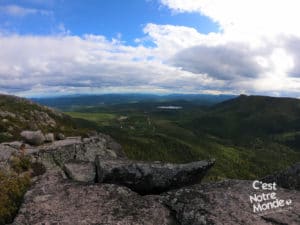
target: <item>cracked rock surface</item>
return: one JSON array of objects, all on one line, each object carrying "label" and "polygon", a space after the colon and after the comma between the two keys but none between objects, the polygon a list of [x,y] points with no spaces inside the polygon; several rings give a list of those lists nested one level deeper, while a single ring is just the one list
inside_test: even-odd
[{"label": "cracked rock surface", "polygon": [[160,196],[148,196],[149,198],[158,200],[160,202],[168,206],[168,208],[174,211],[179,222],[183,225],[254,225],[300,225],[300,192],[280,188],[275,191],[277,199],[292,200],[291,205],[271,210],[266,210],[261,213],[253,213],[253,206],[250,202],[250,195],[274,192],[272,191],[254,190],[252,186],[252,181],[234,180],[228,180],[215,183],[199,184],[175,190],[165,193]]},{"label": "cracked rock surface", "polygon": [[153,200],[145,198],[133,192],[127,188],[111,184],[102,184],[84,185],[63,179],[59,171],[52,171],[44,174],[25,196],[25,200],[13,224],[16,225],[31,225],[50,224],[65,225],[69,224],[76,225],[86,225],[90,224],[107,225],[139,225],[137,224],[152,225],[156,224],[163,225],[174,225],[178,224],[168,209],[159,203]]}]

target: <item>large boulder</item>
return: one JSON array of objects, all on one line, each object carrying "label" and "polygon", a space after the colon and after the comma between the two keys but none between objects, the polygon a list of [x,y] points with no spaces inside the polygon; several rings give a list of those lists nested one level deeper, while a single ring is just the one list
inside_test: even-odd
[{"label": "large boulder", "polygon": [[300,190],[300,162],[299,162],[282,171],[277,172],[271,175],[269,175],[263,178],[262,181],[272,183],[272,182],[276,182],[276,184],[284,188]]},{"label": "large boulder", "polygon": [[[300,192],[278,188],[275,190],[256,190],[252,187],[254,181],[231,180],[214,183],[199,184],[167,192],[159,196],[147,196],[151,199],[155,199],[164,204],[173,211],[177,219],[181,225],[263,225],[277,224],[284,225],[296,225],[300,224]],[[262,211],[254,211],[253,203],[257,207],[259,202],[254,202],[250,203],[250,196],[274,193],[276,198],[284,201],[284,206],[271,209],[267,209]],[[274,204],[275,199],[271,199],[270,195],[262,201],[259,203],[268,205]],[[263,197],[257,197],[259,201]],[[291,200],[290,205],[286,202]]]},{"label": "large boulder", "polygon": [[92,162],[79,161],[73,160],[74,161],[70,161],[64,164],[64,168],[63,168],[67,176],[71,179],[75,181],[84,182],[90,183],[95,181],[96,175],[96,169],[94,163]]},{"label": "large boulder", "polygon": [[65,139],[65,135],[61,133],[57,133],[59,134],[56,134],[56,139],[59,140],[64,140]]},{"label": "large boulder", "polygon": [[43,133],[39,130],[40,131],[22,131],[20,135],[21,135],[21,136],[24,140],[26,143],[34,145],[40,145],[45,142],[45,137]]},{"label": "large boulder", "polygon": [[135,191],[141,194],[158,193],[168,190],[192,184],[199,182],[214,163],[214,161],[200,161],[184,164],[176,164],[157,162],[149,163],[151,162],[140,162],[122,159],[116,160],[106,160],[100,157],[97,157],[96,163],[98,178],[98,182],[118,184],[126,186]]},{"label": "large boulder", "polygon": [[48,142],[53,142],[55,140],[54,135],[53,133],[47,133],[45,136],[45,141]]},{"label": "large boulder", "polygon": [[14,221],[13,225],[36,224],[87,225],[91,224],[120,225],[152,225],[156,224],[163,225],[176,225],[177,223],[172,214],[168,209],[159,203],[153,200],[145,198],[133,192],[129,188],[121,187],[111,184],[103,184],[83,185],[63,180],[59,173],[55,172],[48,172],[26,193],[24,202],[17,216]]}]

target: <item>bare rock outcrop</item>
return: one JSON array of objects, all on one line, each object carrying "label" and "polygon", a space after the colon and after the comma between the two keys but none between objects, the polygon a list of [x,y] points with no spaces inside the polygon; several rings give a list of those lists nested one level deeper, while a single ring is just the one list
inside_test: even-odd
[{"label": "bare rock outcrop", "polygon": [[78,183],[74,183],[63,179],[59,173],[51,171],[45,174],[27,193],[23,204],[13,224],[18,225],[30,224],[31,225],[43,224],[76,225],[88,225],[92,224],[107,225],[152,225],[156,224],[163,225],[174,225],[178,224],[172,215],[171,211],[156,201],[142,197],[127,188],[111,184],[104,184],[82,185]]},{"label": "bare rock outcrop", "polygon": [[96,163],[98,178],[98,182],[118,184],[126,186],[135,191],[141,194],[157,193],[184,186],[199,183],[208,170],[214,165],[214,161],[200,161],[183,164],[176,164],[157,162],[143,162],[120,159],[114,160],[107,160],[97,156]]},{"label": "bare rock outcrop", "polygon": [[[225,225],[265,225],[276,224],[295,225],[300,224],[300,193],[297,191],[292,191],[280,188],[272,191],[262,190],[256,190],[252,188],[253,181],[233,180],[229,180],[215,183],[199,184],[175,190],[165,193],[160,196],[148,196],[149,198],[158,200],[162,203],[166,205],[175,212],[177,220],[183,225]],[[250,196],[272,193],[274,192],[276,198],[287,201],[291,200],[290,205],[286,204],[282,207],[253,212],[253,205],[250,200]],[[275,201],[275,199],[270,199],[265,201],[261,201],[260,204],[268,203]],[[263,206],[265,209],[267,206]]]},{"label": "bare rock outcrop", "polygon": [[96,176],[96,168],[94,162],[78,161],[73,160],[66,163],[64,165],[63,169],[66,174],[71,180],[88,183],[92,183],[95,182]]},{"label": "bare rock outcrop", "polygon": [[49,168],[58,166],[62,168],[65,163],[72,160],[78,160],[83,161],[94,162],[97,155],[106,158],[114,158],[125,157],[123,151],[115,151],[109,148],[108,144],[114,140],[109,137],[103,134],[99,134],[92,137],[87,138],[75,137],[68,137],[63,140],[55,141],[51,143],[40,146],[36,148],[29,149],[28,153],[33,157],[34,161],[40,162],[44,164]]},{"label": "bare rock outcrop", "polygon": [[[118,148],[116,150],[112,149],[110,143],[116,142],[112,138],[106,135],[102,134],[97,134],[93,136],[85,138],[79,137],[68,137],[63,140],[58,140],[48,143],[44,143],[38,146],[26,144],[25,151],[26,155],[32,159],[30,161],[44,164],[48,169],[52,169],[58,167],[62,169],[65,163],[72,161],[82,161],[95,163],[94,162],[97,156],[100,156],[107,159],[126,158],[122,150]],[[9,160],[13,153],[17,153],[22,143],[16,141],[14,142],[8,142],[0,144],[0,166],[4,167],[4,165],[9,165]]]}]

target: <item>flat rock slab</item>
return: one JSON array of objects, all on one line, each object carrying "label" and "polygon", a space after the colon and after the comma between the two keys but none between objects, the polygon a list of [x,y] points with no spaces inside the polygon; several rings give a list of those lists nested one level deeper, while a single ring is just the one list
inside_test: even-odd
[{"label": "flat rock slab", "polygon": [[126,160],[106,160],[97,156],[96,163],[98,178],[98,182],[118,184],[126,186],[135,191],[141,194],[157,193],[184,186],[199,183],[208,170],[214,165],[214,161],[200,161],[183,164],[176,164],[157,162],[149,163],[151,162],[141,162]]},{"label": "flat rock slab", "polygon": [[[281,207],[271,210],[266,210],[262,212],[253,212],[253,206],[250,201],[250,195],[267,193],[274,192],[269,190],[254,190],[252,186],[252,181],[231,180],[221,182],[196,185],[168,192],[160,196],[147,196],[150,198],[155,198],[166,205],[175,212],[177,219],[181,225],[239,225],[270,225],[274,224],[279,225],[300,225],[300,191],[290,190],[280,188],[275,191],[277,199],[292,200],[291,204],[288,206]],[[264,204],[271,201],[265,201]]]},{"label": "flat rock slab", "polygon": [[24,202],[17,217],[15,218],[14,225],[22,225],[26,224],[35,225],[46,224],[71,225],[88,225],[92,224],[103,225],[152,225],[156,224],[163,225],[173,225],[177,224],[168,209],[156,201],[142,197],[127,188],[111,184],[82,185],[64,180],[61,177],[58,173],[48,172],[26,193]]},{"label": "flat rock slab", "polygon": [[81,182],[85,182],[90,183],[95,181],[96,175],[96,170],[95,165],[93,162],[77,161],[71,161],[67,163],[65,163],[63,168],[67,176],[71,179],[75,181]]}]

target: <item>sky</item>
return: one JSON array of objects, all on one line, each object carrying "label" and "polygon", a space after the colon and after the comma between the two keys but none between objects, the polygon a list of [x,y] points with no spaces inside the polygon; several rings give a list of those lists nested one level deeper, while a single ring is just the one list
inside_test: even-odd
[{"label": "sky", "polygon": [[299,0],[140,0],[0,0],[0,92],[22,96],[43,96],[75,94],[124,93],[156,93],[160,94],[177,93],[228,94],[248,94],[278,96],[300,97],[300,29],[298,23],[300,16],[298,12],[300,5]]}]

